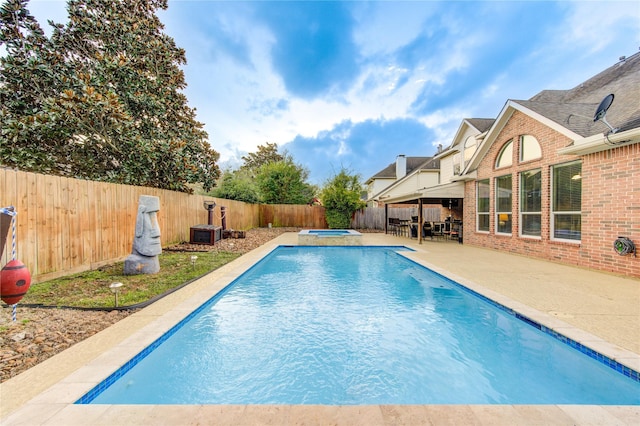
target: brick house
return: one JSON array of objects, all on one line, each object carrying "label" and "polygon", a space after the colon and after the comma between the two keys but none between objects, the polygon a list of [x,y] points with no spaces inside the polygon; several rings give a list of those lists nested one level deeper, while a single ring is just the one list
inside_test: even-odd
[{"label": "brick house", "polygon": [[[464,183],[464,243],[640,278],[640,258],[628,251],[633,245],[640,246],[640,52],[628,58],[621,58],[620,62],[572,89],[544,91],[527,100],[509,100],[456,180]],[[594,120],[594,114],[603,100],[611,93],[615,96],[604,120]],[[625,251],[616,243],[624,242]]]}]

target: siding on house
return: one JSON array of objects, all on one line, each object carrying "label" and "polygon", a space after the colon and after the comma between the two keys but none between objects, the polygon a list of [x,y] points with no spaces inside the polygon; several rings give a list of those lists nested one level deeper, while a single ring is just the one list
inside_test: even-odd
[{"label": "siding on house", "polygon": [[450,182],[454,175],[453,170],[454,172],[454,159],[455,155],[449,155],[440,159],[440,183],[446,183]]}]

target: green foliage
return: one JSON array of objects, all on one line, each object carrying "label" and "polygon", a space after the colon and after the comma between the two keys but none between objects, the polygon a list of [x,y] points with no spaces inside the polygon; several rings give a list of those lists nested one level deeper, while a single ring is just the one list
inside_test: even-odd
[{"label": "green foliage", "polygon": [[264,164],[259,168],[256,176],[256,180],[261,196],[261,201],[267,204],[306,204],[313,198],[316,192],[316,188],[306,182],[308,175],[308,171],[302,167],[294,163],[292,159],[288,157],[283,160]]},{"label": "green foliage", "polygon": [[329,228],[336,229],[342,229],[349,228],[351,223],[351,218],[356,211],[365,207],[366,203],[359,197],[363,190],[358,175],[350,175],[344,168],[336,175],[326,182],[320,197],[325,208],[325,215]]},{"label": "green foliage", "polygon": [[318,190],[316,187],[306,182],[308,178],[308,171],[301,166],[295,163],[290,155],[278,153],[277,144],[267,142],[266,145],[258,146],[258,151],[242,157],[244,164],[237,170],[226,171],[217,183],[218,187],[208,194],[215,197],[254,203],[279,204],[306,204],[313,199]]},{"label": "green foliage", "polygon": [[267,142],[266,145],[262,145],[258,146],[258,151],[255,153],[250,153],[242,157],[244,163],[241,168],[241,170],[247,170],[256,171],[265,164],[272,163],[285,160],[285,156],[278,153],[277,144]]},{"label": "green foliage", "polygon": [[8,0],[0,8],[0,39],[8,54],[0,59],[0,163],[22,170],[192,192],[189,184],[200,183],[206,191],[212,188],[219,173],[216,163],[220,155],[208,145],[206,134],[182,92],[186,85],[180,65],[186,64],[185,51],[177,47],[172,39],[162,32],[163,26],[155,14],[156,9],[167,9],[167,0],[68,0],[69,23],[54,25],[52,37],[48,38],[26,8],[28,0]]},{"label": "green foliage", "polygon": [[260,198],[257,186],[255,182],[248,173],[242,170],[235,171],[227,171],[223,173],[221,180],[218,181],[217,186],[208,194],[214,197],[240,201],[255,204],[260,202]]}]

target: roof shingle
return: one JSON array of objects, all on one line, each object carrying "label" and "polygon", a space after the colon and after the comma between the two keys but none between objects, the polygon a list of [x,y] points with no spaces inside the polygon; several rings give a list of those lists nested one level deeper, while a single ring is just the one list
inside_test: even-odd
[{"label": "roof shingle", "polygon": [[614,101],[607,114],[607,121],[613,126],[622,131],[637,127],[640,120],[640,52],[624,59],[570,90],[545,90],[535,95],[527,101],[518,100],[514,101],[548,118],[579,135],[585,137],[601,133],[605,133],[610,129],[600,121],[594,122],[593,118],[597,108],[602,99],[609,94],[614,94]]}]

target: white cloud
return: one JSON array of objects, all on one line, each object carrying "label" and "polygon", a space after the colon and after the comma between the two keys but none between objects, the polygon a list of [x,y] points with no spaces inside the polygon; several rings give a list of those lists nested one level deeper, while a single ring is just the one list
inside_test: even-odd
[{"label": "white cloud", "polygon": [[[557,43],[556,48],[571,48],[575,51],[579,49],[584,49],[583,54],[593,54],[601,51],[611,46],[619,36],[621,32],[627,32],[628,37],[635,38],[634,42],[638,44],[640,33],[640,2],[634,1],[613,1],[609,2],[591,1],[579,1],[567,3],[567,24],[559,28],[558,35],[553,44]],[[636,17],[634,26],[634,20],[629,17]]]},{"label": "white cloud", "polygon": [[[348,59],[329,57],[339,67],[344,59],[355,77],[334,81],[351,83],[308,100],[287,92],[283,78],[277,72],[285,69],[282,63],[273,63],[272,51],[277,39],[265,25],[277,25],[277,18],[271,16],[269,22],[256,15],[255,3],[248,2],[202,1],[171,1],[168,10],[158,14],[166,25],[165,32],[187,51],[188,64],[185,70],[188,86],[186,92],[190,105],[197,108],[197,119],[204,123],[212,145],[220,154],[223,162],[236,165],[240,157],[266,142],[274,142],[283,147],[297,137],[314,138],[327,132],[337,139],[325,155],[337,155],[347,163],[364,164],[353,141],[356,136],[349,131],[360,123],[400,120],[423,123],[431,140],[423,141],[426,155],[432,154],[429,144],[448,146],[462,118],[491,116],[497,114],[508,98],[528,98],[543,89],[565,89],[597,73],[619,56],[635,53],[640,41],[640,5],[637,1],[621,2],[582,1],[537,3],[533,2],[351,2],[346,6],[353,11],[354,27],[348,31],[334,33],[352,39],[360,50]],[[28,6],[41,23],[52,17],[56,22],[66,22],[65,1],[32,0]],[[418,146],[415,141],[403,141],[388,148]],[[398,152],[389,151],[384,163],[391,162]],[[525,9],[534,14],[523,19],[518,13]],[[328,158],[313,158],[319,163],[328,163]],[[359,143],[375,135],[360,136]],[[527,32],[518,26],[527,21]],[[286,31],[277,36],[286,37]]]}]

